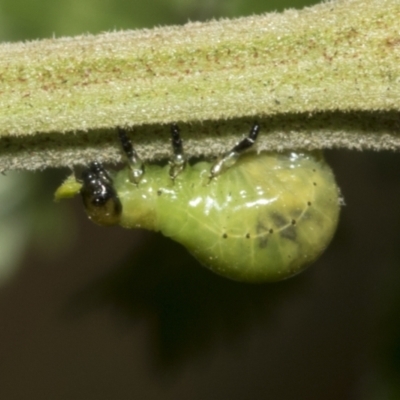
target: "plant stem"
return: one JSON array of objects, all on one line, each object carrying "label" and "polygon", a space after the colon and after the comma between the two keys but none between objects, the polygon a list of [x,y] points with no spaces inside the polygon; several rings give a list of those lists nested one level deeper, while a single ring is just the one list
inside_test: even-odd
[{"label": "plant stem", "polygon": [[143,159],[149,160],[169,156],[168,128],[162,125],[178,122],[182,128],[188,155],[214,155],[224,151],[249,129],[252,120],[260,121],[265,134],[261,136],[260,149],[317,148],[342,147],[364,149],[400,149],[400,2],[396,0],[341,0],[320,4],[310,8],[236,19],[132,31],[0,45],[0,169],[40,169],[51,166],[69,166],[86,163],[91,160],[116,161],[120,158],[113,129],[117,126],[134,127],[134,140]]}]

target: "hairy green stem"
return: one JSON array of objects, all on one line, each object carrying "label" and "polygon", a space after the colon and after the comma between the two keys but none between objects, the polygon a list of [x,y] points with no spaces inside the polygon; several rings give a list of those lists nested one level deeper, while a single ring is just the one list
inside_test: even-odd
[{"label": "hairy green stem", "polygon": [[147,160],[165,157],[169,152],[167,123],[178,122],[182,128],[188,155],[214,155],[223,151],[248,130],[253,119],[261,122],[263,130],[259,146],[264,149],[345,147],[349,148],[400,149],[400,2],[396,0],[339,0],[320,4],[300,11],[294,10],[231,20],[223,20],[144,30],[108,33],[96,36],[85,36],[0,45],[0,169],[39,169],[51,166],[69,166],[86,163],[91,160],[116,161],[120,158],[113,130],[116,126],[133,127],[133,138],[142,157]]}]

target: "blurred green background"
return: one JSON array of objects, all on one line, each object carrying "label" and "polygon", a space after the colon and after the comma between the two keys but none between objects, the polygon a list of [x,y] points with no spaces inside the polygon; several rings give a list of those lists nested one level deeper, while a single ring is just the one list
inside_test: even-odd
[{"label": "blurred green background", "polygon": [[[306,272],[285,282],[257,286],[235,283],[216,276],[198,265],[182,247],[156,234],[93,226],[86,218],[79,199],[56,204],[52,200],[53,191],[69,172],[51,170],[40,173],[9,173],[0,177],[0,399],[11,399],[228,399],[400,399],[400,279],[399,212],[400,192],[397,154],[341,151],[329,151],[327,157],[334,168],[346,202],[337,235],[326,253]],[[313,4],[305,1],[231,0],[193,0],[147,1],[75,0],[61,1],[3,0],[0,5],[0,40],[5,41],[27,40],[182,23],[213,18],[241,16]]]}]

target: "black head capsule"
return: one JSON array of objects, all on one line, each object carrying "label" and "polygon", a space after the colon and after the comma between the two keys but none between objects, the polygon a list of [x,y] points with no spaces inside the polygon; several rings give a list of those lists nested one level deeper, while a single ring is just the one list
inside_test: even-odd
[{"label": "black head capsule", "polygon": [[98,162],[94,162],[86,169],[82,173],[81,177],[82,187],[80,191],[86,212],[89,218],[94,222],[100,225],[114,225],[119,223],[122,210],[122,206],[120,201],[114,188],[112,179],[102,165]]}]

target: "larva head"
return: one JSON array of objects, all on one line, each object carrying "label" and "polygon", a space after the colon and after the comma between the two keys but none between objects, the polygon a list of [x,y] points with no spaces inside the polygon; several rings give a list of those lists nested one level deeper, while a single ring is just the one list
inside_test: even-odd
[{"label": "larva head", "polygon": [[82,174],[82,187],[80,191],[87,214],[92,221],[100,225],[115,225],[119,223],[122,210],[121,203],[114,188],[112,179],[100,163],[92,163]]},{"label": "larva head", "polygon": [[77,180],[74,175],[69,176],[56,191],[55,196],[56,201],[66,198],[70,198],[80,193],[88,216],[92,221],[100,225],[114,225],[119,224],[122,211],[121,203],[114,188],[113,181],[110,176],[100,163],[95,162],[83,171],[80,180]]}]

